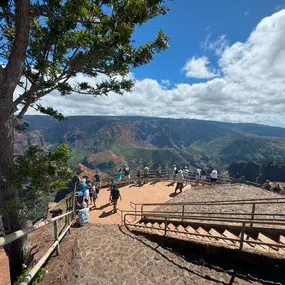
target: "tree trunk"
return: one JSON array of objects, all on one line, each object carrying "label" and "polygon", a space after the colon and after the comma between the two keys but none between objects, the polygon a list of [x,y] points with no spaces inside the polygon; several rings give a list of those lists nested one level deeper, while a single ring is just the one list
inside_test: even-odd
[{"label": "tree trunk", "polygon": [[[2,219],[5,235],[26,227],[25,219],[21,212],[21,207],[19,202],[17,190],[12,183],[10,179],[10,175],[13,165],[14,123],[14,112],[12,103],[2,99],[0,102],[0,195]],[[9,260],[10,272],[10,278],[12,284],[22,272],[23,264],[27,264],[30,256],[25,237],[9,244],[4,247]]]}]

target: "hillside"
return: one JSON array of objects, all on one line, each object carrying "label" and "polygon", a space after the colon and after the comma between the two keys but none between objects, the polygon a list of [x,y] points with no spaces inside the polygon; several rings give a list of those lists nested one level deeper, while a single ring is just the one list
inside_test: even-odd
[{"label": "hillside", "polygon": [[29,144],[39,144],[47,148],[64,142],[69,144],[73,151],[73,155],[70,163],[75,164],[82,162],[87,166],[93,168],[98,167],[104,169],[109,169],[127,162],[133,167],[147,163],[152,167],[159,163],[164,167],[171,166],[174,162],[181,166],[186,165],[194,167],[198,165],[207,166],[225,167],[235,161],[242,160],[246,161],[285,160],[285,129],[261,125],[249,124],[237,124],[185,119],[150,118],[146,117],[101,117],[83,116],[69,117],[60,122],[45,116],[26,116],[24,120],[30,124],[24,133],[16,134],[16,154],[22,152]]}]

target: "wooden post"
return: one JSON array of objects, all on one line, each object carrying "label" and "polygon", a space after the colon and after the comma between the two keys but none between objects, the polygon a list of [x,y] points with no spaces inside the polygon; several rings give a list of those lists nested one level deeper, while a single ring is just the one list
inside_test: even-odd
[{"label": "wooden post", "polygon": [[[54,223],[54,240],[57,241],[58,241],[59,234],[58,231],[58,220],[55,220]],[[59,243],[56,247],[56,254],[59,255],[60,253],[60,248]]]},{"label": "wooden post", "polygon": [[238,249],[242,250],[243,246],[244,239],[245,229],[245,224],[243,221],[242,226],[241,234],[240,241],[240,248]]},{"label": "wooden post", "polygon": [[168,181],[170,178],[170,172],[168,168]]},{"label": "wooden post", "polygon": [[184,219],[184,214],[185,208],[185,204],[183,204],[182,207],[182,222]]},{"label": "wooden post", "polygon": [[[253,202],[252,207],[251,219],[252,221],[254,220],[255,208],[256,204],[254,203]],[[251,227],[253,226],[253,222],[250,224],[250,228]]]}]

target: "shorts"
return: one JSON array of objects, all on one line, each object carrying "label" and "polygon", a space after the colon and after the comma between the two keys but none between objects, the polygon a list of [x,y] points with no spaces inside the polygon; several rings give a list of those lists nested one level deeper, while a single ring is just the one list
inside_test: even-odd
[{"label": "shorts", "polygon": [[129,181],[130,179],[130,175],[125,175],[124,178],[124,180]]},{"label": "shorts", "polygon": [[206,175],[202,175],[201,177],[202,178],[200,179],[205,181],[206,179]]},{"label": "shorts", "polygon": [[211,181],[215,182],[217,179],[218,178],[212,178],[211,176]]},{"label": "shorts", "polygon": [[196,175],[195,178],[196,180],[200,180],[200,176],[198,175]]},{"label": "shorts", "polygon": [[144,174],[144,178],[148,178],[149,175],[148,174]]}]

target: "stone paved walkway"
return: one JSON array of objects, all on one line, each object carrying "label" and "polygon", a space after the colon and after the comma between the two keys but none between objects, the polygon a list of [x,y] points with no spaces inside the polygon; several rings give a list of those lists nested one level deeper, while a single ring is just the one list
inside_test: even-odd
[{"label": "stone paved walkway", "polygon": [[180,257],[166,250],[162,249],[141,237],[139,238],[127,232],[121,231],[117,225],[101,225],[89,225],[78,232],[78,240],[75,259],[75,266],[73,272],[73,277],[72,285],[167,285],[193,285],[197,284],[201,285],[222,284],[260,284],[257,282],[252,282],[232,276],[230,274],[213,270],[203,266],[199,266],[185,261]]}]

